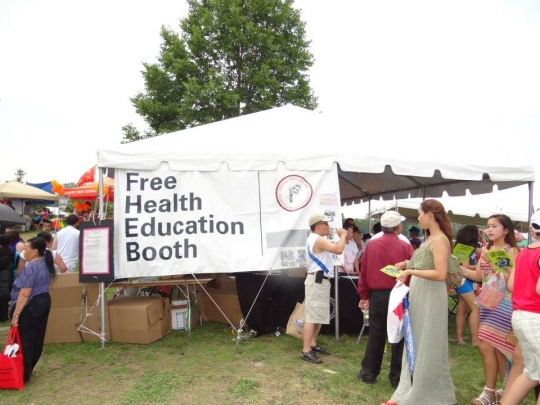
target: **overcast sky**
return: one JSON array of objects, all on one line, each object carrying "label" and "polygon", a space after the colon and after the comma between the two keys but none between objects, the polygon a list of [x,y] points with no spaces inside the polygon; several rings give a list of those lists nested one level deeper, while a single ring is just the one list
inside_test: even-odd
[{"label": "overcast sky", "polygon": [[[328,115],[344,117],[352,123],[361,120],[388,127],[388,141],[408,139],[419,143],[448,141],[461,142],[470,158],[494,164],[510,154],[521,156],[540,173],[540,159],[529,157],[540,152],[540,1],[422,1],[296,0],[295,5],[301,9],[316,62],[310,73],[312,86],[319,99],[319,110]],[[0,181],[11,180],[19,167],[28,173],[24,179],[31,182],[56,180],[62,183],[75,181],[96,162],[96,149],[118,144],[122,138],[121,127],[131,121],[143,131],[145,126],[128,99],[143,89],[142,62],[154,62],[159,52],[161,25],[179,29],[179,20],[187,15],[187,4],[181,0],[1,0],[0,5]],[[420,148],[417,156],[411,156],[411,164],[418,164],[425,150]],[[535,192],[536,206],[540,205],[540,185]],[[360,135],[358,145],[342,145],[338,147],[362,147]]]}]

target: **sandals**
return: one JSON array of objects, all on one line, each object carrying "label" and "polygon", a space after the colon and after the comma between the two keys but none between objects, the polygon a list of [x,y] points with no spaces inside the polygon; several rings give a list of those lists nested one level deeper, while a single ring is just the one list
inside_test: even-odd
[{"label": "sandals", "polygon": [[312,351],[320,353],[325,355],[329,355],[331,354],[328,350],[324,348],[319,345],[315,345],[317,346],[311,346]]},{"label": "sandals", "polygon": [[494,405],[498,403],[498,400],[497,395],[495,389],[492,389],[485,386],[483,391],[480,395],[480,396],[472,400],[471,403],[475,405]]},{"label": "sandals", "polygon": [[301,358],[306,361],[316,364],[320,364],[323,363],[323,360],[318,358],[314,351],[311,351],[307,352],[302,352]]}]

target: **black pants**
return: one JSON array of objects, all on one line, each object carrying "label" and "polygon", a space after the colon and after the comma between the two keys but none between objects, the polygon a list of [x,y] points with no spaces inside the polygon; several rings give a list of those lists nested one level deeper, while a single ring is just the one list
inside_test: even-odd
[{"label": "black pants", "polygon": [[[47,323],[51,305],[51,299],[49,293],[45,293],[33,297],[29,300],[23,309],[19,317],[18,327],[21,340],[22,351],[24,358],[24,383],[29,381],[34,368],[38,362],[42,352]],[[14,306],[9,315],[12,317]]]},{"label": "black pants", "polygon": [[[380,372],[384,353],[384,349],[387,338],[387,318],[389,299],[391,290],[374,290],[370,292],[369,313],[369,335],[364,358],[362,362],[360,373],[361,378],[367,382],[375,382]],[[391,384],[395,386],[399,383],[401,371],[404,342],[402,339],[398,344],[390,344],[392,353],[389,377]]]}]

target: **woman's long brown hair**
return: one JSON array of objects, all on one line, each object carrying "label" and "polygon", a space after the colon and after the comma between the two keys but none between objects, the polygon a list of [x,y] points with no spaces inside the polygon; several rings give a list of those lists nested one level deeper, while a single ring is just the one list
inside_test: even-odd
[{"label": "woman's long brown hair", "polygon": [[449,240],[451,249],[453,248],[453,237],[452,226],[449,218],[445,210],[443,205],[438,201],[433,199],[429,199],[422,202],[420,206],[421,210],[425,213],[431,212],[433,215],[435,220],[443,233]]}]

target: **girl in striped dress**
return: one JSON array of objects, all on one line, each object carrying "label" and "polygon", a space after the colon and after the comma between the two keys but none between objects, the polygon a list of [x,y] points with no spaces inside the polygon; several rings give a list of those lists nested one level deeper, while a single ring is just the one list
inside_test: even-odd
[{"label": "girl in striped dress", "polygon": [[[511,322],[512,310],[511,293],[507,291],[501,303],[493,310],[480,307],[480,323],[478,335],[480,341],[479,350],[483,361],[485,381],[485,386],[483,392],[471,402],[476,405],[487,405],[496,404],[502,394],[510,368],[514,347],[506,341],[506,337],[510,332],[512,328]],[[467,276],[477,281],[482,281],[484,287],[487,282],[497,271],[486,253],[491,250],[506,250],[513,263],[518,253],[518,248],[516,243],[512,221],[505,215],[498,214],[489,217],[485,234],[490,238],[487,247],[482,248],[481,258],[475,272],[467,270]],[[502,273],[498,273],[500,277],[504,277],[506,284],[513,268],[508,268]],[[497,373],[502,379],[502,388],[496,392]]]}]

